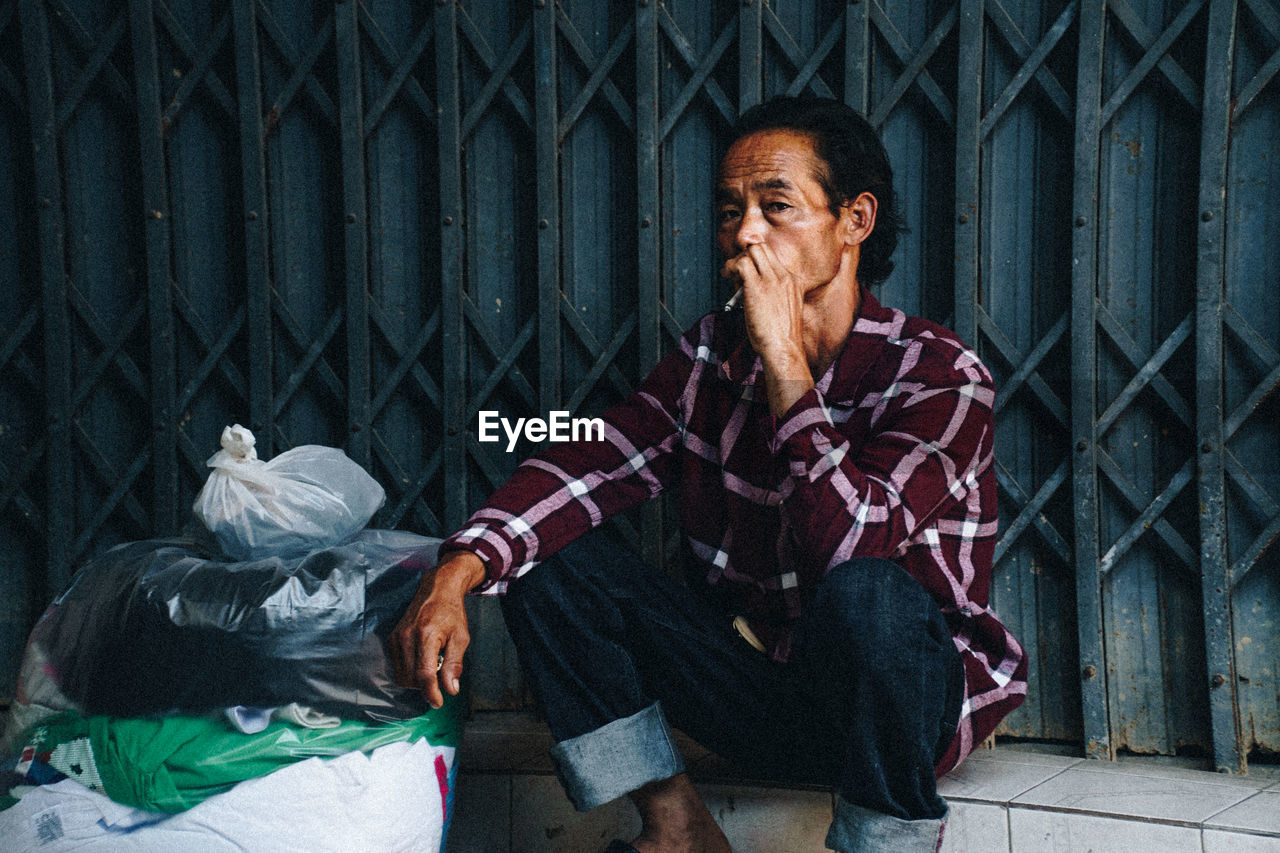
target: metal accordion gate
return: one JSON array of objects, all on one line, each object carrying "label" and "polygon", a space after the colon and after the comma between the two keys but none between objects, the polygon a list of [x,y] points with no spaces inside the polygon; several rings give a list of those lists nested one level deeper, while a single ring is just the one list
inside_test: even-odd
[{"label": "metal accordion gate", "polygon": [[[0,387],[0,695],[10,695],[25,631],[82,560],[115,542],[179,530],[223,425],[238,420],[256,430],[264,457],[302,442],[341,446],[388,489],[378,526],[450,532],[523,455],[476,439],[477,414],[595,413],[632,387],[688,324],[724,298],[713,253],[711,199],[722,133],[742,110],[780,91],[835,96],[866,112],[887,141],[910,226],[881,301],[951,325],[977,347],[999,382],[997,460],[1003,518],[992,604],[1030,650],[1032,691],[1002,734],[1080,744],[1087,755],[1198,753],[1236,773],[1280,750],[1280,413],[1280,3],[1275,0],[740,0],[702,4],[685,0],[0,0]],[[491,602],[476,602],[471,693],[473,708],[518,707],[522,696],[511,650]],[[659,507],[615,522],[618,532],[658,559],[673,541]]]}]

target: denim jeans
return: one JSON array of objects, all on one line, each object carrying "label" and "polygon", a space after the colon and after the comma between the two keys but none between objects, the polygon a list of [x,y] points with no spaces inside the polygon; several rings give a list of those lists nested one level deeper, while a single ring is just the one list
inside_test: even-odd
[{"label": "denim jeans", "polygon": [[827,845],[839,851],[936,849],[948,807],[936,792],[933,768],[955,733],[963,695],[962,664],[938,606],[912,577],[891,561],[861,557],[835,567],[820,584],[797,625],[791,661],[781,664],[752,648],[732,627],[733,614],[720,613],[696,594],[596,533],[572,544],[510,585],[502,606],[523,669],[557,742],[551,753],[567,793],[578,809],[586,810],[685,769],[670,726],[748,770],[782,780],[796,774],[828,780],[839,796]]}]

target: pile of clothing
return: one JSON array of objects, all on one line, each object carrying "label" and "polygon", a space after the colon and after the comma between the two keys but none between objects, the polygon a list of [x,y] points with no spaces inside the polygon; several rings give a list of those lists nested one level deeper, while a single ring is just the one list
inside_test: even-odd
[{"label": "pile of clothing", "polygon": [[24,656],[17,695],[0,739],[0,837],[12,851],[259,851],[440,850],[447,829],[462,723],[461,707],[452,697],[440,710],[395,683],[384,645],[441,541],[398,531],[365,529],[386,496],[379,485],[338,449],[314,446],[295,448],[266,463],[257,459],[249,431],[229,426],[185,536],[121,544],[84,565],[33,628]]}]

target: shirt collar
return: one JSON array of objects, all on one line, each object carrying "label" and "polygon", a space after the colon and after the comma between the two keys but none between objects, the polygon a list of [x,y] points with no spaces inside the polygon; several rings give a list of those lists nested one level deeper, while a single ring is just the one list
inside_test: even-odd
[{"label": "shirt collar", "polygon": [[[866,287],[860,285],[860,301],[858,314],[842,349],[825,374],[815,382],[817,390],[829,399],[851,399],[862,378],[889,338],[887,329],[895,325],[895,312],[882,306]],[[763,386],[763,370],[761,360],[749,344],[738,312],[733,319],[739,340],[720,366],[720,374],[730,381],[743,386]]]}]

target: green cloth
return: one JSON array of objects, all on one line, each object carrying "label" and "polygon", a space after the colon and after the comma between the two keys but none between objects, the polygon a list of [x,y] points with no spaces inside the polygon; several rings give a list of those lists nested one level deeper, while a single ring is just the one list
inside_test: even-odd
[{"label": "green cloth", "polygon": [[81,717],[73,713],[63,713],[34,728],[30,742],[46,749],[87,736],[104,793],[114,801],[147,810],[173,812],[185,810],[243,781],[263,776],[292,763],[312,757],[332,757],[355,751],[366,753],[393,742],[413,742],[423,738],[433,745],[458,746],[462,727],[460,701],[447,696],[444,708],[407,721],[373,724],[344,720],[339,726],[322,730],[273,720],[262,733],[246,734],[234,728],[223,716],[172,715],[158,718]]}]

